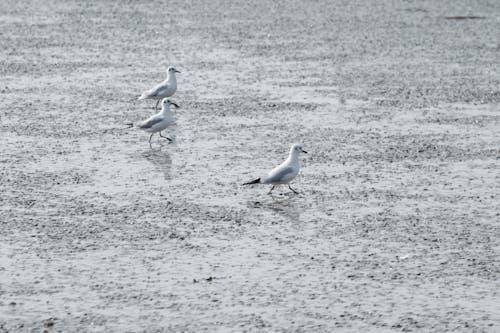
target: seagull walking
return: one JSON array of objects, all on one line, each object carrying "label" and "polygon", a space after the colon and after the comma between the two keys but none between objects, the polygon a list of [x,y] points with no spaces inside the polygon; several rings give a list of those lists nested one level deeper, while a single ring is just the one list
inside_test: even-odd
[{"label": "seagull walking", "polygon": [[167,70],[167,78],[162,82],[151,89],[144,92],[142,94],[137,100],[150,99],[158,100],[155,106],[155,110],[157,110],[158,105],[161,99],[165,98],[170,97],[176,92],[177,86],[176,76],[175,73],[181,73],[173,67],[169,67]]},{"label": "seagull walking", "polygon": [[[162,102],[162,110],[158,113],[143,121],[136,124],[135,126],[140,129],[146,132],[151,133],[149,140],[150,147],[152,137],[155,133],[159,132],[160,137],[164,138],[171,142],[173,140],[168,137],[163,136],[161,132],[169,126],[173,122],[172,112],[170,108],[170,104],[178,108],[180,107],[177,104],[165,98]],[[128,123],[129,127],[133,127],[134,124]]]},{"label": "seagull walking", "polygon": [[308,153],[303,150],[301,144],[293,144],[291,147],[288,158],[281,164],[275,168],[270,171],[266,176],[253,180],[243,184],[243,185],[260,184],[271,184],[272,186],[268,194],[271,194],[275,187],[282,184],[287,184],[289,189],[296,194],[298,194],[298,192],[292,188],[289,183],[298,175],[300,167],[298,157],[300,153]]}]

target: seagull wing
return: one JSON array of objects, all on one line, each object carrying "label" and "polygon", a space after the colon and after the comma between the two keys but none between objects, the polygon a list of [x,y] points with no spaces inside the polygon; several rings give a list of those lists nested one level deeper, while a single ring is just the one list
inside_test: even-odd
[{"label": "seagull wing", "polygon": [[297,174],[298,173],[296,169],[290,166],[279,166],[271,171],[263,181],[263,182],[270,183],[286,183],[292,180]]},{"label": "seagull wing", "polygon": [[155,125],[163,121],[164,119],[162,116],[158,115],[153,115],[153,116],[144,121],[141,122],[137,124],[137,127],[143,129],[147,129],[151,128]]},{"label": "seagull wing", "polygon": [[159,96],[162,96],[164,93],[169,87],[168,83],[166,82],[162,82],[151,89],[147,91],[143,92],[143,93],[139,99],[151,98],[155,98]]}]

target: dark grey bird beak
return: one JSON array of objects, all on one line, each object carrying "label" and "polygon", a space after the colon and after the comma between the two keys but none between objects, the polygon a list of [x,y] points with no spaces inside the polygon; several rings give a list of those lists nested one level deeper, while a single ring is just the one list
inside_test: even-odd
[{"label": "dark grey bird beak", "polygon": [[302,149],[301,150],[302,152],[307,154],[308,152]]},{"label": "dark grey bird beak", "polygon": [[178,73],[182,73],[181,72],[175,69],[174,68],[174,72]]},{"label": "dark grey bird beak", "polygon": [[169,103],[177,108],[179,108],[179,105],[173,102],[169,101]]}]

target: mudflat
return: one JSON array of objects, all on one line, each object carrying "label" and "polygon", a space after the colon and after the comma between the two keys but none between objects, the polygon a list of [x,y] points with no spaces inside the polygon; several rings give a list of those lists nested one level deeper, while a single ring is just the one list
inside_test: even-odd
[{"label": "mudflat", "polygon": [[[34,331],[63,332],[203,332],[401,332],[500,332],[500,39],[500,1],[168,1],[97,1],[2,1],[0,8],[0,332]],[[150,149],[147,133],[124,127],[126,121],[139,121],[153,114],[154,101],[137,101],[141,92],[162,81],[170,64],[180,70],[177,93],[171,98],[182,107],[173,110],[176,123],[165,131],[174,143],[155,136]],[[300,156],[302,171],[293,184],[299,196],[282,187],[268,197],[269,186],[242,187],[241,183],[260,176],[284,160],[292,142],[300,142],[310,154]]]}]

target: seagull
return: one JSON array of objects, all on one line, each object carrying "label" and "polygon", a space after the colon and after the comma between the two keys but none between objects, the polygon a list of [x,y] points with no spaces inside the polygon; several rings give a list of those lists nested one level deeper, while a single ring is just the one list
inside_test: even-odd
[{"label": "seagull", "polygon": [[175,73],[181,73],[173,67],[169,67],[167,70],[167,76],[166,80],[149,90],[142,93],[143,94],[137,100],[150,99],[158,100],[155,106],[155,110],[156,110],[161,99],[164,98],[171,97],[176,91],[177,87],[177,83]]},{"label": "seagull", "polygon": [[[150,147],[152,137],[155,133],[159,132],[160,137],[164,138],[171,142],[173,140],[163,135],[162,136],[161,131],[165,129],[172,123],[173,119],[171,110],[169,105],[172,105],[179,109],[179,107],[177,104],[165,98],[164,98],[162,102],[162,110],[158,113],[143,121],[136,124],[135,126],[140,129],[146,131],[144,132],[152,133],[149,139]],[[128,123],[129,128],[134,126],[132,123]]]},{"label": "seagull", "polygon": [[292,145],[289,154],[288,158],[281,164],[272,170],[265,176],[243,184],[243,185],[258,184],[271,184],[273,185],[268,193],[271,194],[274,189],[277,185],[284,184],[288,184],[289,189],[296,194],[300,194],[292,188],[289,183],[296,177],[299,172],[300,167],[299,164],[298,156],[300,152],[307,153],[307,152],[303,150],[301,145],[296,143]]}]

